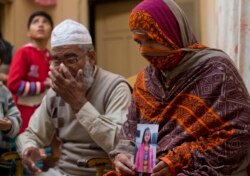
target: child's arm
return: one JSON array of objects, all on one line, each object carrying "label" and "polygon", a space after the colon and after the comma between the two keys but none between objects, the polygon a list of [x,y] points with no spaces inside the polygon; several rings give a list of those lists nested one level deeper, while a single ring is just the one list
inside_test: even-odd
[{"label": "child's arm", "polygon": [[3,92],[6,97],[4,112],[4,117],[1,118],[0,123],[0,130],[6,134],[6,135],[10,137],[14,137],[18,134],[20,126],[21,126],[21,118],[20,113],[15,104],[13,100],[12,95],[9,90],[5,87],[4,86]]},{"label": "child's arm", "polygon": [[10,130],[12,125],[12,123],[8,118],[4,117],[2,118],[0,118],[0,130],[4,132],[6,132]]}]

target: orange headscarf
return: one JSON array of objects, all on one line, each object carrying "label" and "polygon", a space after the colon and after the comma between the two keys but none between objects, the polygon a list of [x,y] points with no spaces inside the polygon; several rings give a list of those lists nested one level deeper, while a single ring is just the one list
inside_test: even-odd
[{"label": "orange headscarf", "polygon": [[[172,69],[182,60],[185,55],[187,51],[182,48],[190,48],[194,49],[199,48],[206,48],[202,45],[198,44],[194,36],[188,36],[191,40],[187,43],[183,42],[181,32],[178,21],[169,8],[165,5],[163,1],[159,1],[155,6],[151,6],[152,0],[148,0],[143,3],[139,4],[132,12],[129,21],[130,30],[134,33],[132,38],[137,39],[142,37],[147,38],[155,41],[161,45],[168,47],[171,50],[158,50],[150,48],[141,47],[140,50],[141,54],[155,67],[162,70],[167,69]],[[165,9],[161,11],[157,10],[158,6],[164,7]]]}]

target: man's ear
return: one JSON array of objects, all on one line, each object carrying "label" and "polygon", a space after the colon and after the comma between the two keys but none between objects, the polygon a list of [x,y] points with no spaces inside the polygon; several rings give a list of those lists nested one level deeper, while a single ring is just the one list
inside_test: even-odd
[{"label": "man's ear", "polygon": [[92,51],[88,51],[88,53],[87,56],[88,54],[90,64],[95,65],[96,63],[96,53],[93,49]]}]

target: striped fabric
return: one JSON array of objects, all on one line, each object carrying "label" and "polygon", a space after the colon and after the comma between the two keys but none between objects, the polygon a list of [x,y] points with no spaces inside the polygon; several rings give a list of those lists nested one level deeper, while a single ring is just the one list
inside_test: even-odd
[{"label": "striped fabric", "polygon": [[32,82],[24,81],[22,80],[19,88],[17,94],[17,96],[21,96],[34,95],[39,95],[41,92],[41,82]]}]

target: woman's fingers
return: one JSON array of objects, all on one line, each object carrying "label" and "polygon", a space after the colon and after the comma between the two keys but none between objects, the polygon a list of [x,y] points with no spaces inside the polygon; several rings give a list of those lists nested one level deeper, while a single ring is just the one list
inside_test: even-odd
[{"label": "woman's fingers", "polygon": [[130,157],[126,156],[128,155],[122,154],[118,154],[115,158],[114,162],[116,171],[124,175],[134,175],[136,174],[134,170],[134,166],[132,162],[131,161]]},{"label": "woman's fingers", "polygon": [[168,167],[166,163],[162,161],[161,161],[154,167],[153,172],[151,176],[171,176],[171,172],[170,172]]}]

